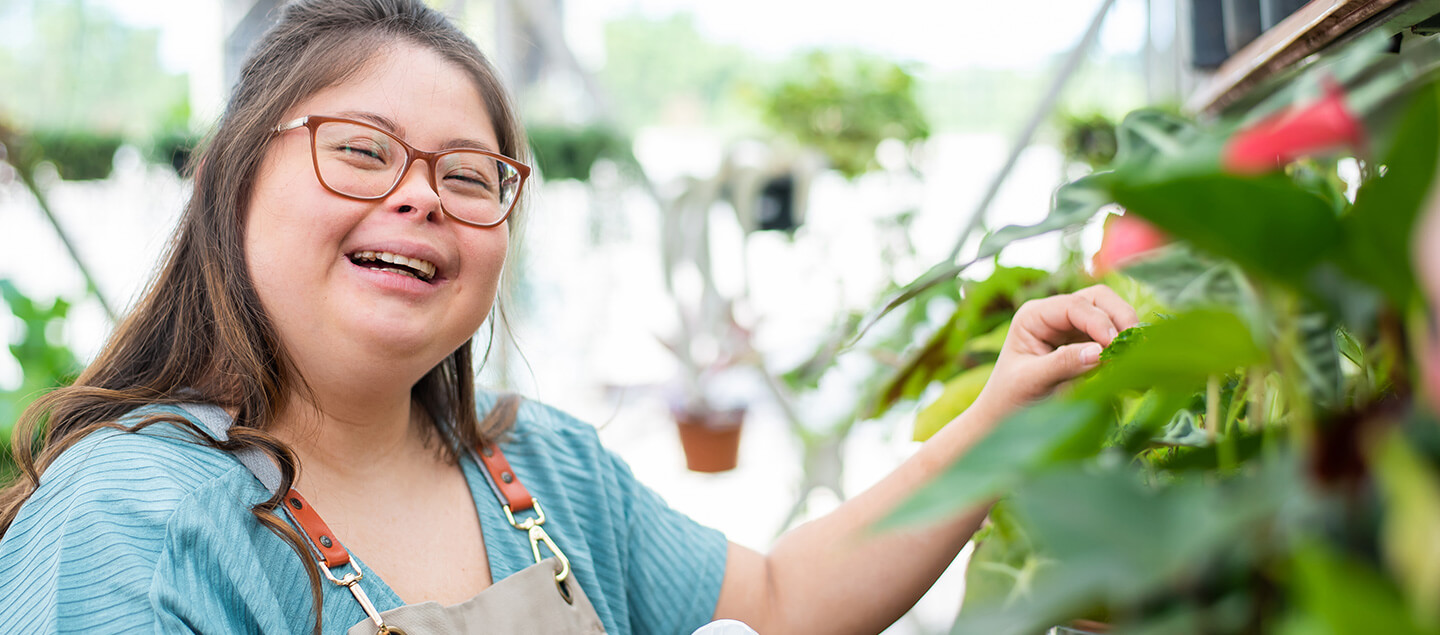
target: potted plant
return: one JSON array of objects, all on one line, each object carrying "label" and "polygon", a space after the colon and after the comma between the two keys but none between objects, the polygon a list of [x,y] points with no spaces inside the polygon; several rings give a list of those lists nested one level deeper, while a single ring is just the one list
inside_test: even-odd
[{"label": "potted plant", "polygon": [[741,434],[747,410],[746,374],[748,359],[753,353],[749,343],[749,332],[735,321],[728,304],[723,304],[712,315],[682,314],[684,336],[660,340],[674,354],[682,369],[679,390],[672,398],[671,409],[689,470],[714,474],[736,468]]}]

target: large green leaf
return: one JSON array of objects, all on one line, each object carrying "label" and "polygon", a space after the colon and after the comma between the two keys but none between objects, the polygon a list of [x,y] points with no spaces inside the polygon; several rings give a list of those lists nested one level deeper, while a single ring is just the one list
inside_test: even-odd
[{"label": "large green leaf", "polygon": [[1309,543],[1296,550],[1294,557],[1293,591],[1300,608],[1310,615],[1312,621],[1325,625],[1327,635],[1436,635],[1437,629],[1421,627],[1410,613],[1398,591],[1390,581],[1364,563],[1348,558],[1319,543]]},{"label": "large green leaf", "polygon": [[1381,446],[1373,461],[1378,482],[1386,500],[1382,546],[1387,562],[1413,605],[1431,624],[1440,621],[1440,606],[1436,602],[1440,597],[1440,478],[1403,439],[1400,434],[1393,434]]},{"label": "large green leaf", "polygon": [[1440,144],[1440,103],[1436,103],[1439,86],[1431,84],[1418,91],[1400,124],[1394,132],[1394,140],[1383,162],[1383,177],[1369,179],[1359,190],[1353,209],[1343,220],[1345,244],[1342,265],[1348,273],[1381,289],[1394,305],[1403,309],[1411,300],[1415,292],[1415,280],[1411,267],[1410,235],[1417,216],[1434,181]]},{"label": "large green leaf", "polygon": [[1130,264],[1125,265],[1122,270],[1124,274],[1145,284],[1163,304],[1175,310],[1206,306],[1236,306],[1245,302],[1233,265],[1198,254],[1185,243],[1176,243],[1161,248]]},{"label": "large green leaf", "polygon": [[1188,141],[1197,133],[1193,123],[1174,114],[1159,109],[1140,109],[1128,113],[1117,127],[1117,151],[1114,163],[1118,166],[1133,166],[1151,163],[1158,157],[1175,157],[1187,153]]},{"label": "large green leaf", "polygon": [[1232,260],[1252,272],[1298,285],[1312,267],[1332,253],[1340,239],[1340,225],[1329,205],[1320,197],[1301,188],[1283,176],[1241,177],[1213,171],[1156,180],[1134,174],[1112,181],[1115,200],[1132,213],[1140,215],[1174,237],[1188,241],[1201,250]]},{"label": "large green leaf", "polygon": [[902,503],[875,528],[879,531],[935,521],[974,507],[1011,489],[1026,476],[1052,465],[1097,451],[1103,441],[1107,421],[1104,408],[1096,403],[1054,399],[1029,407],[1008,417],[938,477]]},{"label": "large green leaf", "polygon": [[916,417],[913,439],[917,441],[925,441],[970,407],[979,396],[994,369],[994,364],[982,364],[969,369],[946,381],[942,392],[935,400],[920,410]]},{"label": "large green leaf", "polygon": [[1208,376],[1229,374],[1236,369],[1261,363],[1265,358],[1246,325],[1233,313],[1216,309],[1198,309],[1143,327],[1143,336],[1106,364],[1090,379],[1077,388],[1076,395],[1083,398],[1107,398],[1128,390],[1162,390],[1188,393],[1203,387]]},{"label": "large green leaf", "polygon": [[1258,530],[1277,522],[1277,516],[1303,507],[1295,502],[1295,468],[1284,460],[1275,465],[1217,488],[1203,479],[1183,479],[1161,488],[1147,486],[1141,474],[1128,466],[1101,468],[1091,465],[1074,465],[1044,474],[1016,491],[1008,501],[1036,551],[1029,560],[1047,563],[1034,574],[1023,594],[1014,592],[1004,603],[967,603],[961,611],[954,633],[1033,633],[1044,627],[1079,617],[1097,607],[1109,607],[1124,614],[1154,598],[1173,597],[1224,563],[1244,569],[1259,550],[1247,547],[1271,533]]},{"label": "large green leaf", "polygon": [[1009,500],[1002,500],[992,507],[987,519],[987,525],[975,538],[978,545],[967,566],[965,577],[965,604],[1002,606],[1028,593],[1036,575],[1045,562],[1036,554],[1024,528],[1014,516]]}]

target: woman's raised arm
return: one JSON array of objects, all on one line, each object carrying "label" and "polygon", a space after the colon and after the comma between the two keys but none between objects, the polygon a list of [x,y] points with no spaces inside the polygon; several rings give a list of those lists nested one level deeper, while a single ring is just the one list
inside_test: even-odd
[{"label": "woman's raised arm", "polygon": [[786,532],[767,555],[731,543],[715,618],[740,619],[762,633],[877,633],[904,614],[936,580],[979,526],[989,506],[981,506],[941,523],[875,535],[868,529],[982,439],[1010,412],[1053,391],[1057,386],[1096,366],[1102,346],[1108,346],[1118,332],[1136,324],[1135,311],[1108,287],[1095,286],[1077,292],[1028,302],[1017,311],[991,378],[974,405],[929,440],[914,455],[878,483],[825,516]]}]

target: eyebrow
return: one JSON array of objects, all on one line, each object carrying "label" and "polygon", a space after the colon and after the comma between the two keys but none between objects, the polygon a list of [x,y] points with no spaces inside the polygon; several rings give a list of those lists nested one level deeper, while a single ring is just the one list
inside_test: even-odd
[{"label": "eyebrow", "polygon": [[[359,119],[372,123],[394,134],[399,137],[404,138],[404,130],[397,122],[383,115],[367,111],[341,111],[337,116]],[[498,153],[499,151],[488,144],[477,140],[461,138],[455,138],[445,142],[437,151],[449,150],[459,148],[473,148]]]}]

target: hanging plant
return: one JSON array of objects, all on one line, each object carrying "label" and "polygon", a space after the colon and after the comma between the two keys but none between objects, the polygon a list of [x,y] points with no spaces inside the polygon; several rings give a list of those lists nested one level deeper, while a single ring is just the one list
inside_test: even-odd
[{"label": "hanging plant", "polygon": [[8,144],[13,162],[23,170],[33,170],[40,162],[48,162],[54,165],[62,179],[75,181],[105,179],[112,173],[114,156],[123,140],[117,135],[79,129],[50,129],[33,131],[28,135],[17,135]]},{"label": "hanging plant", "polygon": [[1068,161],[1082,163],[1096,170],[1103,169],[1109,165],[1114,158],[1118,148],[1118,140],[1116,136],[1116,123],[1104,115],[1096,114],[1087,116],[1066,115],[1059,118],[1061,152]]},{"label": "hanging plant", "polygon": [[634,162],[630,140],[611,128],[603,125],[593,124],[585,126],[535,125],[527,129],[529,140],[541,172],[547,180],[575,180],[584,182],[589,180],[592,167],[598,160],[607,159],[624,165]]},{"label": "hanging plant", "polygon": [[158,134],[152,139],[148,154],[149,160],[154,163],[171,166],[177,174],[184,176],[188,175],[189,165],[192,156],[197,149],[200,142],[200,137],[186,130],[174,129]]},{"label": "hanging plant", "polygon": [[803,145],[819,149],[827,158],[833,168],[851,180],[877,166],[875,152],[881,140],[896,139],[909,144],[929,138],[930,128],[916,99],[916,83],[914,77],[900,66],[882,59],[817,51],[807,57],[801,70],[762,96],[760,103],[766,123]]}]

